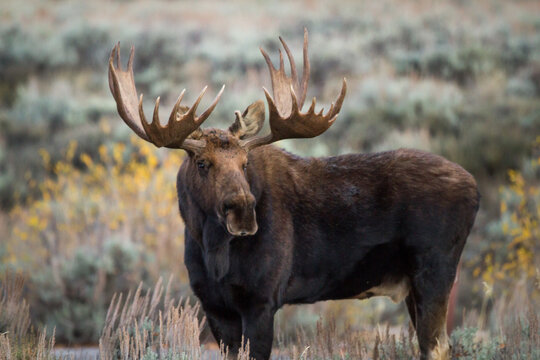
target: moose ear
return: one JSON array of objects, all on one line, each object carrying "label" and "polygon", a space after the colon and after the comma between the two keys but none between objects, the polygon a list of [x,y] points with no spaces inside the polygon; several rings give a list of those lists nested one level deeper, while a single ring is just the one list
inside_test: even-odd
[{"label": "moose ear", "polygon": [[263,127],[265,115],[265,106],[263,101],[260,100],[253,103],[247,107],[243,114],[238,111],[235,112],[236,118],[235,122],[229,127],[229,131],[235,136],[240,139],[243,139],[254,135],[258,133],[261,129]]}]

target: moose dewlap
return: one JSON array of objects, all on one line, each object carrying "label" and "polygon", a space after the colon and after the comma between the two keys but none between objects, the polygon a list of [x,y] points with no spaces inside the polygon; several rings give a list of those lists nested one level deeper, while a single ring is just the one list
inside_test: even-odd
[{"label": "moose dewlap", "polygon": [[315,137],[326,131],[338,117],[346,92],[345,79],[339,97],[326,113],[316,111],[315,98],[306,112],[302,112],[307,90],[310,68],[307,52],[308,34],[304,31],[303,74],[299,81],[294,60],[286,43],[280,38],[290,64],[290,75],[286,74],[281,50],[279,69],[275,68],[266,52],[261,50],[270,71],[273,95],[264,89],[269,111],[270,135],[258,136],[265,119],[265,103],[257,100],[242,113],[236,110],[234,123],[227,130],[199,128],[219,102],[224,86],[206,111],[197,116],[197,109],[205,89],[191,107],[181,106],[182,92],[165,126],[159,120],[159,97],[156,102],[152,122],[148,123],[143,112],[142,97],[138,98],[133,76],[133,47],[126,70],[122,69],[119,46],[114,46],[109,63],[109,82],[120,116],[137,135],[159,147],[185,150],[188,155],[180,167],[177,184],[180,213],[185,224],[185,260],[192,289],[201,302],[216,340],[227,345],[232,353],[238,351],[244,335],[250,342],[251,356],[257,359],[269,359],[272,346],[274,313],[285,304],[310,303],[327,299],[366,298],[379,295],[391,296],[396,302],[405,299],[412,322],[416,328],[422,359],[448,357],[448,343],[445,326],[448,298],[462,251],[478,210],[479,196],[474,178],[461,167],[439,156],[415,150],[401,150],[370,154],[354,154],[323,158],[300,158],[269,144],[282,139]]}]

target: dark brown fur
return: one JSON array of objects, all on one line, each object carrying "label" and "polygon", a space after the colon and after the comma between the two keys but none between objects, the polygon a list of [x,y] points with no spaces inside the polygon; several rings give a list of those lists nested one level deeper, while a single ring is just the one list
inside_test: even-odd
[{"label": "dark brown fur", "polygon": [[[238,350],[243,334],[249,339],[253,358],[268,359],[271,353],[274,314],[283,304],[312,303],[320,300],[370,297],[376,287],[407,281],[406,302],[418,335],[422,358],[434,357],[446,344],[444,329],[448,297],[462,250],[475,218],[479,203],[479,196],[474,178],[461,167],[438,156],[420,151],[405,149],[380,153],[347,155],[325,158],[300,158],[269,144],[247,152],[230,132],[210,129],[201,134],[207,145],[201,153],[190,153],[179,171],[177,185],[180,210],[185,223],[185,260],[193,290],[202,303],[214,335],[234,352]],[[201,161],[209,166],[199,168]]]}]

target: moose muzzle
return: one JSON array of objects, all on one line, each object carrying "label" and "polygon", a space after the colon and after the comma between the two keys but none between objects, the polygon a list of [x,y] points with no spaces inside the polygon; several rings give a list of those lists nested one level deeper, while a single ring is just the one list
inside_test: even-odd
[{"label": "moose muzzle", "polygon": [[227,231],[234,236],[248,236],[253,235],[258,231],[258,226],[256,221],[255,204],[255,200],[252,194],[248,193],[249,194],[240,195],[227,198],[222,202],[221,212]]}]

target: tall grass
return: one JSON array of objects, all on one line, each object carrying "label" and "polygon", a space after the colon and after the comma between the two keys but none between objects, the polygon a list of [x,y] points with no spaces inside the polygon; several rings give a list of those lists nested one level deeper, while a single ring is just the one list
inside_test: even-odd
[{"label": "tall grass", "polygon": [[161,277],[151,290],[142,295],[142,283],[134,293],[129,292],[124,301],[122,294],[114,297],[110,304],[102,334],[99,341],[100,355],[101,359],[121,359],[164,358],[201,359],[202,349],[199,341],[200,335],[205,323],[205,318],[199,319],[200,304],[191,305],[188,300],[174,300],[170,295],[171,277],[164,292]]},{"label": "tall grass", "polygon": [[[165,285],[160,278],[153,287],[146,292],[141,285],[126,294],[116,294],[111,301],[99,342],[99,358],[104,360],[115,359],[167,359],[198,360],[211,358],[221,360],[234,358],[238,360],[249,360],[249,342],[242,339],[242,346],[237,356],[231,356],[222,343],[219,349],[200,342],[201,334],[206,325],[205,319],[200,312],[199,304],[192,304],[187,300],[175,299],[171,290],[172,276]],[[277,334],[273,357],[279,359],[319,360],[334,359],[417,359],[419,354],[416,338],[412,326],[398,328],[389,326],[358,331],[351,328],[339,329],[334,319],[318,320],[315,329],[298,328],[295,335],[287,339]],[[452,358],[468,360],[517,359],[536,359],[540,357],[540,321],[537,305],[525,297],[512,312],[506,312],[496,331],[467,327],[457,329],[451,336]],[[46,330],[34,331],[28,320],[29,307],[23,297],[24,279],[20,274],[11,273],[2,278],[0,284],[1,299],[0,304],[0,360],[23,359],[49,360],[60,356],[54,352],[55,336],[54,332],[48,336]],[[508,304],[499,304],[507,301],[502,299],[494,306],[500,310],[508,309]]]},{"label": "tall grass", "polygon": [[26,300],[23,296],[24,282],[24,277],[18,273],[5,272],[0,279],[0,360],[23,359],[33,359],[40,360],[53,359],[54,333],[47,339],[47,330],[37,331],[31,328],[30,317],[30,309]]},{"label": "tall grass", "polygon": [[14,275],[10,272],[5,272],[0,280],[0,332],[10,334],[17,337],[21,337],[28,332],[30,325],[30,311],[28,303],[23,297],[24,277],[18,273]]}]

